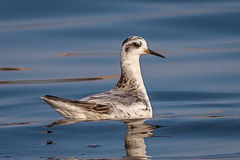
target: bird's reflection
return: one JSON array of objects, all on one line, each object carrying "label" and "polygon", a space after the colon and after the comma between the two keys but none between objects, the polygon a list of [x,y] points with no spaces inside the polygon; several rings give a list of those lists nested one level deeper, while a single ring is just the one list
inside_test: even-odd
[{"label": "bird's reflection", "polygon": [[148,159],[148,157],[146,151],[146,146],[144,138],[154,136],[152,132],[150,132],[159,127],[161,126],[159,126],[148,124],[144,122],[146,120],[131,120],[123,123],[126,123],[127,129],[125,137],[125,141],[126,157],[130,159]]},{"label": "bird's reflection", "polygon": [[[125,123],[127,128],[124,141],[125,141],[125,143],[126,157],[119,159],[128,159],[133,160],[137,159],[144,160],[149,159],[149,157],[146,152],[146,146],[144,138],[151,137],[153,137],[154,136],[152,132],[154,129],[158,128],[162,127],[161,126],[145,123],[146,119],[134,119],[130,120],[126,120],[120,121],[124,123]],[[48,126],[49,127],[71,124],[79,122],[77,119],[67,119],[63,120],[57,121]]]}]

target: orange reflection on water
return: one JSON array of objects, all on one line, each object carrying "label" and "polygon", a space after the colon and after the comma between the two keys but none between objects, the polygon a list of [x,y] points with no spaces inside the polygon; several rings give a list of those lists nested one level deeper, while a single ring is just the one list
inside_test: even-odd
[{"label": "orange reflection on water", "polygon": [[240,50],[240,48],[190,48],[187,50],[194,51],[236,51]]},{"label": "orange reflection on water", "polygon": [[85,81],[102,80],[118,78],[121,76],[119,75],[109,75],[107,76],[93,77],[77,78],[58,79],[53,79],[37,80],[20,80],[4,81],[0,81],[0,85],[9,84],[32,84],[49,83],[59,83],[76,82]]},{"label": "orange reflection on water", "polygon": [[0,71],[18,71],[29,70],[33,70],[30,68],[23,68],[9,67],[2,67],[1,69],[0,67]]},{"label": "orange reflection on water", "polygon": [[[113,56],[120,55],[120,53],[112,53],[114,52],[110,53],[72,53],[68,52],[66,53],[58,53],[53,55],[58,56]],[[156,53],[165,54],[169,54],[173,52],[164,51],[160,51]]]},{"label": "orange reflection on water", "polygon": [[55,54],[55,56],[112,56],[119,55],[119,53],[59,53]]}]

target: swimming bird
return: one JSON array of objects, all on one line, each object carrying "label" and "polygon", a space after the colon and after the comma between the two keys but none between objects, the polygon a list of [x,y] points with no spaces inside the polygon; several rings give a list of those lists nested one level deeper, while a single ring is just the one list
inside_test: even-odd
[{"label": "swimming bird", "polygon": [[121,75],[119,80],[112,90],[109,91],[88,96],[79,100],[74,100],[68,99],[47,95],[41,98],[45,101],[60,114],[67,119],[72,119],[74,118],[86,120],[96,120],[119,119],[124,119],[147,118],[152,118],[152,113],[153,113],[151,105],[142,77],[140,64],[139,60],[141,55],[147,54],[151,54],[159,57],[166,58],[160,54],[149,49],[146,41],[144,38],[137,36],[132,36],[124,40],[122,44],[120,56]]}]

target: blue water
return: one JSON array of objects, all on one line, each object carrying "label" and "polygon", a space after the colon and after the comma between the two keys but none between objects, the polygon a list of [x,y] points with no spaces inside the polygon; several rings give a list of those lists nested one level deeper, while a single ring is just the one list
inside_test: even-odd
[{"label": "blue water", "polygon": [[[186,0],[157,1],[153,0],[145,1],[113,1],[105,0],[99,1],[59,0],[43,1],[17,0],[1,0],[0,5],[0,160],[28,160],[37,159],[41,160],[64,159],[158,159],[163,160],[208,159],[235,160],[240,159],[240,61],[240,1],[234,0],[198,0],[194,1]],[[154,118],[138,124],[115,121],[81,122],[65,125],[60,125],[65,120],[39,97],[47,94],[74,99],[109,90],[116,84],[118,77],[112,75],[120,75],[119,55],[121,44],[124,39],[133,35],[143,36],[152,50],[163,52],[167,59],[162,59],[152,56],[143,56],[141,60],[142,72],[144,80],[154,111]],[[133,154],[130,142],[141,142],[141,152]],[[96,80],[103,76],[111,76],[101,80]]]}]

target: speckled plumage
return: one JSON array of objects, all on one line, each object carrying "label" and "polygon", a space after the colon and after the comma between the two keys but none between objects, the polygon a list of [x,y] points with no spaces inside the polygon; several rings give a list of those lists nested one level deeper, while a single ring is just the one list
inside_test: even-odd
[{"label": "speckled plumage", "polygon": [[139,59],[142,54],[151,54],[159,56],[165,58],[161,55],[148,49],[147,42],[143,38],[136,36],[132,36],[134,37],[129,37],[123,41],[121,52],[121,76],[119,80],[112,90],[105,92],[88,96],[79,100],[71,100],[48,95],[42,98],[59,113],[66,118],[78,118],[86,120],[114,119],[120,119],[143,118],[152,118],[152,109],[142,77]]}]

